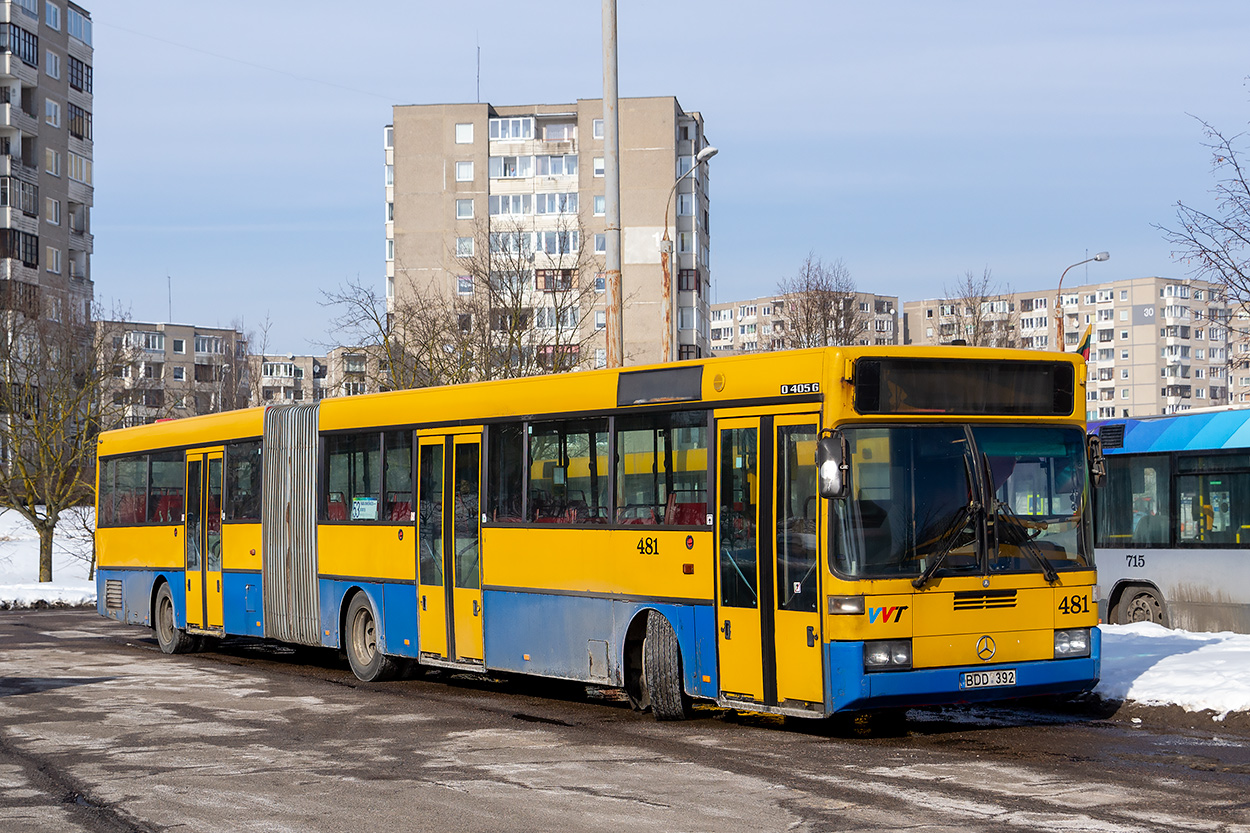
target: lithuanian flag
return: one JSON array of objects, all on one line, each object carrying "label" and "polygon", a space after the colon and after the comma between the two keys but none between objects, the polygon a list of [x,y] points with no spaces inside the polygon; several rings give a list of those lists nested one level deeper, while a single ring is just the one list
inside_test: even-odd
[{"label": "lithuanian flag", "polygon": [[1085,361],[1088,361],[1091,352],[1092,332],[1092,325],[1087,325],[1085,332],[1079,344],[1074,352],[1080,353]]}]

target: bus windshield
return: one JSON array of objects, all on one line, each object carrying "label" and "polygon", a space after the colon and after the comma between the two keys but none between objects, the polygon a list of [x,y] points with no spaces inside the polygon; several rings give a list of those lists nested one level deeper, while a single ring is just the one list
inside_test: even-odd
[{"label": "bus windshield", "polygon": [[947,425],[844,428],[850,451],[848,499],[831,501],[832,567],[848,577],[912,577],[924,574],[956,575],[1084,569],[1092,565],[1092,540],[1083,432],[1078,429],[1042,426]]}]

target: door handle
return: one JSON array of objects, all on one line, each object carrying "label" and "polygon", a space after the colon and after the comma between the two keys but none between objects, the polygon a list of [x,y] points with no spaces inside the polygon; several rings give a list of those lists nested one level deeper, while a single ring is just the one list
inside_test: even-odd
[{"label": "door handle", "polygon": [[730,620],[726,619],[721,629],[725,639],[727,640],[731,639],[731,624]]},{"label": "door handle", "polygon": [[818,639],[814,626],[807,626],[806,633],[807,643],[808,647],[816,646]]},{"label": "door handle", "polygon": [[427,609],[426,606],[426,596],[422,594],[421,599],[421,608],[423,611]]},{"label": "door handle", "polygon": [[220,580],[217,580],[216,585],[216,592],[220,593],[221,589],[221,584]]},{"label": "door handle", "polygon": [[478,617],[480,610],[480,606],[479,601],[475,599],[473,602],[473,615]]},{"label": "door handle", "polygon": [[191,589],[191,581],[189,578],[187,581],[187,590],[190,591]]}]

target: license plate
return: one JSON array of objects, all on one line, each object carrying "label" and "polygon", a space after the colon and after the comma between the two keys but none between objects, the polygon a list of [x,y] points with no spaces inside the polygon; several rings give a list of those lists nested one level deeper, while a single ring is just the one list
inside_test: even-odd
[{"label": "license plate", "polygon": [[966,672],[960,674],[960,690],[996,687],[1016,686],[1016,669],[997,669],[988,671]]}]

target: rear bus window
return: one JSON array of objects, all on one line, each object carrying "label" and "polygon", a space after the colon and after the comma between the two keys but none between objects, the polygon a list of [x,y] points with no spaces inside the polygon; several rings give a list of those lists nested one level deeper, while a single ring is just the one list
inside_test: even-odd
[{"label": "rear bus window", "polygon": [[182,523],[183,505],[183,496],[185,485],[185,461],[183,451],[154,454],[150,456],[150,483],[148,493],[148,522],[158,524]]}]

